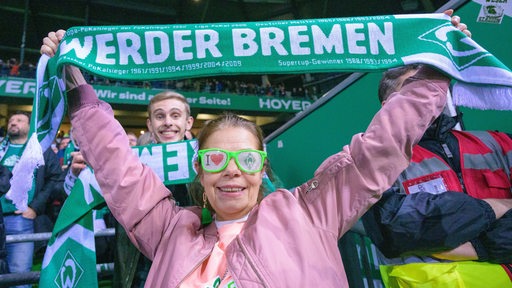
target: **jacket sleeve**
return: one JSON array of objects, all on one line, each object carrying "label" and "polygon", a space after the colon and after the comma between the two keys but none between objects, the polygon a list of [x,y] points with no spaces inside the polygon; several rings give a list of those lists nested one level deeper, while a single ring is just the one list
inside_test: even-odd
[{"label": "jacket sleeve", "polygon": [[0,165],[0,195],[7,193],[10,188],[10,179],[12,178],[12,174],[6,166]]},{"label": "jacket sleeve", "polygon": [[508,264],[512,263],[512,210],[510,210],[499,219],[494,222],[489,229],[484,232],[477,238],[471,241],[477,253],[479,261],[487,261],[493,263],[504,264]]},{"label": "jacket sleeve", "polygon": [[173,227],[173,220],[177,221],[175,215],[180,210],[170,199],[171,194],[158,177],[150,168],[141,163],[128,144],[128,140],[123,128],[118,121],[114,118],[112,108],[107,103],[100,101],[90,85],[81,85],[68,92],[67,96],[72,125],[75,138],[86,161],[93,168],[97,180],[101,188],[105,200],[114,216],[124,228],[132,241],[148,258],[152,259],[166,227]]},{"label": "jacket sleeve", "polygon": [[54,193],[56,194],[61,192],[63,188],[63,184],[62,171],[60,164],[55,154],[51,149],[47,149],[44,153],[43,158],[44,156],[45,165],[37,170],[36,175],[36,192],[33,199],[29,205],[35,211],[37,215],[42,215],[45,211],[48,198]]},{"label": "jacket sleeve", "polygon": [[401,257],[410,255],[425,256],[453,249],[464,243],[476,238],[484,231],[488,229],[495,220],[495,215],[490,205],[483,201],[459,192],[447,192],[439,194],[419,193],[408,195],[400,194],[394,188],[385,192],[383,196],[362,218],[366,233],[372,241],[387,258]]},{"label": "jacket sleeve", "polygon": [[379,198],[382,193],[391,186],[398,176],[408,166],[412,153],[412,148],[419,140],[427,128],[441,112],[445,104],[449,79],[427,67],[422,67],[416,75],[405,82],[400,92],[396,93],[376,114],[364,133],[353,136],[350,145],[344,147],[343,151],[326,159],[316,171],[313,179],[296,190],[300,197],[304,198],[303,205],[312,220],[319,228],[330,231],[340,238]]}]

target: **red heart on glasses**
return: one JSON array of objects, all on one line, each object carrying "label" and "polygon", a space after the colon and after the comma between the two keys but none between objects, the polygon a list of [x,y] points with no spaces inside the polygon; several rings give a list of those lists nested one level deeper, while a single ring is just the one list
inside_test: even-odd
[{"label": "red heart on glasses", "polygon": [[224,155],[224,154],[219,153],[217,154],[211,154],[210,157],[211,161],[216,165],[218,165],[223,161],[225,156]]}]

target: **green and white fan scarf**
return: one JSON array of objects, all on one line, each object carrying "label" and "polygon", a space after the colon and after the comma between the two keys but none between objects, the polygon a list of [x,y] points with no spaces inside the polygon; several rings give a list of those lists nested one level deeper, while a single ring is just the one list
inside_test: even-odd
[{"label": "green and white fan scarf", "polygon": [[[25,164],[23,170],[15,171],[13,178],[24,179],[43,161],[36,156],[49,147],[58,130],[65,111],[66,103],[64,83],[60,77],[63,65],[74,65],[94,74],[110,78],[129,80],[148,80],[171,79],[231,74],[302,73],[356,71],[361,72],[378,71],[413,63],[422,63],[431,65],[451,76],[456,81],[452,92],[454,104],[481,109],[512,110],[512,71],[490,53],[451,25],[449,17],[443,14],[420,14],[416,15],[399,15],[238,23],[189,24],[170,25],[73,27],[68,30],[54,58],[42,56],[38,65],[37,80],[37,91],[34,103],[30,140],[21,159]],[[21,209],[26,209],[26,189],[18,189],[17,184],[12,187],[7,196]]]},{"label": "green and white fan scarf", "polygon": [[105,203],[100,189],[92,170],[88,168],[83,170],[76,181],[70,194],[63,206],[56,222],[43,259],[40,282],[40,286],[49,287],[98,287],[96,265],[96,257],[94,237],[93,211]]}]

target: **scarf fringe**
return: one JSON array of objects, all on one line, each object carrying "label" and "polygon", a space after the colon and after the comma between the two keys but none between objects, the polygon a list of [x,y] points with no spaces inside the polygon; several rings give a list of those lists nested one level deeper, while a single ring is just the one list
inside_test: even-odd
[{"label": "scarf fringe", "polygon": [[462,106],[475,109],[486,110],[512,110],[512,88],[503,86],[480,85],[458,82],[454,84],[452,93],[453,95],[453,103],[457,106]]},{"label": "scarf fringe", "polygon": [[37,133],[33,133],[29,139],[18,163],[14,167],[12,173],[13,175],[10,182],[11,186],[10,190],[6,193],[6,198],[12,201],[18,210],[25,211],[28,207],[28,192],[32,189],[35,170],[44,164],[43,152],[37,138]]}]

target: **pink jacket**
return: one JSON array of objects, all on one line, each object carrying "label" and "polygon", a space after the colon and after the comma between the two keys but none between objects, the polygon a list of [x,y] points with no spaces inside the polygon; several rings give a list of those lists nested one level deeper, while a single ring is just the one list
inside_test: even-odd
[{"label": "pink jacket", "polygon": [[[228,267],[238,287],[349,287],[337,245],[340,237],[377,201],[384,190],[390,187],[401,171],[407,167],[411,156],[413,144],[418,142],[424,131],[443,109],[449,80],[428,69],[423,68],[414,79],[410,81],[377,113],[365,133],[355,135],[350,144],[344,147],[342,151],[326,159],[316,171],[312,179],[292,191],[280,189],[265,198],[252,210],[242,231],[228,247],[226,252]],[[157,176],[132,153],[123,129],[114,118],[110,106],[97,98],[91,86],[83,84],[67,93],[74,135],[86,160],[93,168],[109,208],[120,223],[124,226],[132,241],[153,263],[145,287],[177,287],[208,256],[217,240],[216,227],[213,223],[205,227],[200,226],[200,208],[181,208],[174,205],[169,192]]]}]

